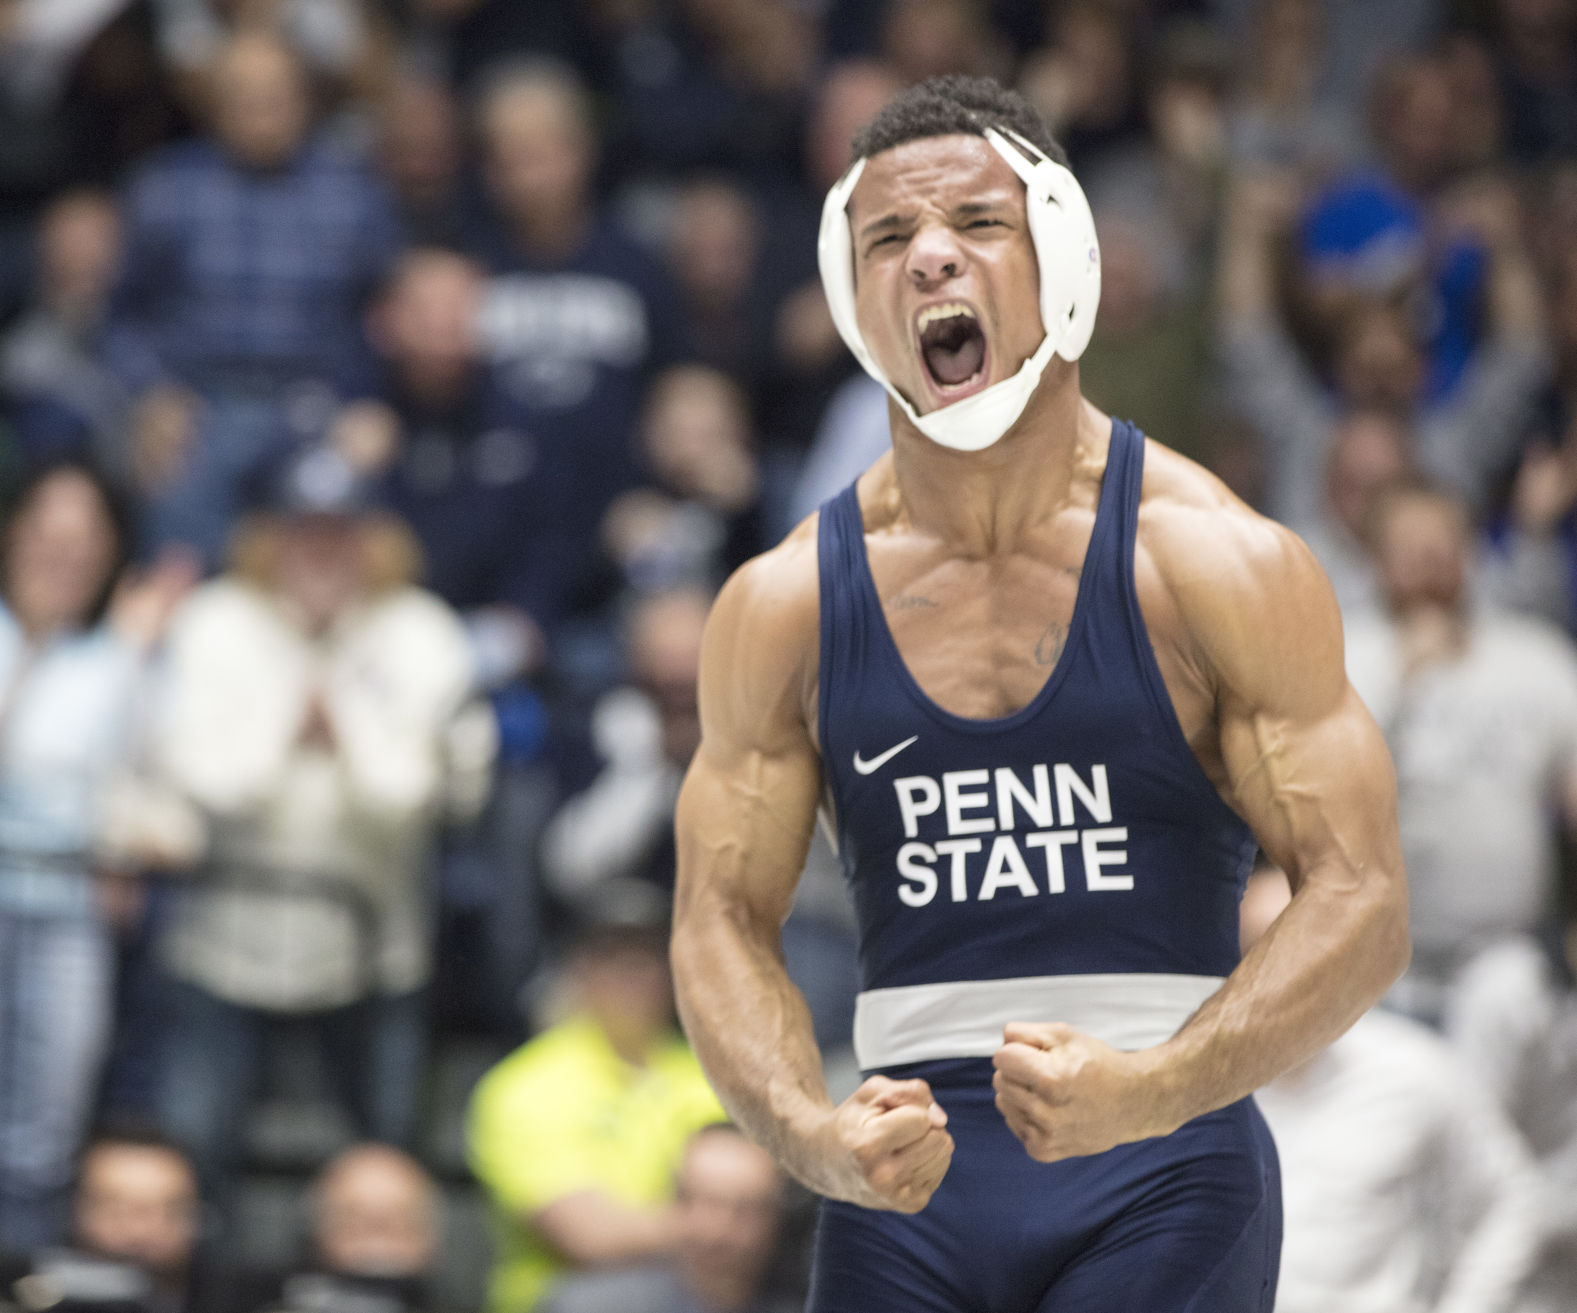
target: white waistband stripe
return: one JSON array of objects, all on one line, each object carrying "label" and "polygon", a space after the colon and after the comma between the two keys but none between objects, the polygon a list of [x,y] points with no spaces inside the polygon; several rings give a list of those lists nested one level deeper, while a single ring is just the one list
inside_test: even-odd
[{"label": "white waistband stripe", "polygon": [[1135,1050],[1165,1042],[1221,984],[1222,977],[1175,974],[1117,973],[1025,977],[993,980],[961,981],[868,990],[857,996],[853,1044],[860,1068],[867,1070],[936,1059],[991,1056],[1001,1045],[1004,1026],[1010,1022],[1064,1022],[1118,1049]]}]

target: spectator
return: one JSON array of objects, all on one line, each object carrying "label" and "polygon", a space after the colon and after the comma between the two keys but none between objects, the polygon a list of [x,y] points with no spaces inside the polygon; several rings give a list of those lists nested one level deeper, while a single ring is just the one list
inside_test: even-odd
[{"label": "spectator", "polygon": [[154,1136],[128,1131],[98,1137],[84,1152],[75,1198],[75,1222],[72,1246],[40,1251],[0,1272],[0,1294],[15,1295],[19,1308],[52,1308],[64,1313],[211,1313],[218,1291],[202,1278],[198,1261],[201,1232],[201,1204],[194,1168],[180,1150]]},{"label": "spectator", "polygon": [[811,191],[774,205],[761,264],[775,275],[772,341],[774,367],[759,397],[766,445],[798,454],[811,444],[830,399],[849,376],[865,378],[845,348],[832,321],[814,261],[822,198],[852,163],[851,142],[855,134],[903,85],[890,65],[874,60],[847,60],[829,67],[814,95],[805,128],[803,170]]},{"label": "spectator", "polygon": [[167,1134],[189,1149],[218,1194],[236,1157],[238,1130],[257,1077],[265,1032],[271,1022],[293,1020],[314,1032],[362,1134],[400,1145],[412,1139],[424,1043],[423,988],[431,968],[424,870],[435,827],[447,810],[473,811],[481,804],[492,750],[492,721],[466,703],[472,672],[463,632],[451,610],[411,584],[416,552],[398,522],[370,513],[364,492],[330,450],[317,448],[291,464],[277,489],[275,513],[240,536],[231,572],[196,592],[173,623],[167,657],[166,698],[155,719],[155,759],[166,781],[206,815],[210,837],[203,871],[181,893],[160,949],[170,985],[158,1106]]},{"label": "spectator", "polygon": [[310,1251],[303,1266],[291,1273],[234,1282],[240,1288],[227,1305],[238,1313],[323,1313],[327,1310],[358,1310],[362,1313],[422,1313],[435,1307],[431,1285],[441,1241],[437,1186],[426,1170],[406,1153],[385,1144],[364,1143],[340,1152],[319,1174],[310,1195]]},{"label": "spectator", "polygon": [[409,74],[393,82],[379,102],[376,123],[376,157],[381,172],[393,192],[406,233],[413,242],[423,245],[457,245],[465,238],[466,222],[461,197],[463,149],[459,111],[452,93],[441,81]]},{"label": "spectator", "polygon": [[225,0],[151,0],[156,13],[159,44],[166,61],[182,80],[189,99],[199,108],[214,81],[223,77],[223,52],[226,41],[243,32],[267,32],[297,49],[315,78],[339,89],[365,96],[375,92],[383,78],[386,46],[375,20],[376,9],[357,0],[285,0],[261,5]]},{"label": "spectator", "polygon": [[0,341],[0,391],[8,395],[9,418],[22,450],[35,461],[66,453],[91,454],[103,465],[119,461],[129,406],[123,384],[97,357],[110,288],[120,257],[120,219],[114,201],[104,193],[86,190],[65,193],[52,202],[39,222],[37,271],[30,305],[21,320]]},{"label": "spectator", "polygon": [[1447,1032],[1468,1068],[1480,1073],[1503,1113],[1513,1121],[1532,1151],[1540,1177],[1536,1266],[1519,1313],[1560,1313],[1577,1305],[1577,918],[1568,911],[1562,930],[1543,937],[1510,940],[1485,952],[1465,969],[1447,1012]]},{"label": "spectator", "polygon": [[544,869],[551,889],[583,915],[651,916],[665,911],[674,876],[672,815],[680,784],[700,737],[696,691],[702,636],[710,600],[708,593],[680,590],[652,595],[634,606],[625,633],[631,684],[606,694],[594,709],[592,731],[604,768],[589,788],[568,800],[549,823],[543,839]]},{"label": "spectator", "polygon": [[1047,117],[1077,171],[1082,174],[1107,149],[1129,143],[1143,128],[1138,84],[1135,33],[1119,11],[1096,0],[1082,0],[1048,9],[1049,39],[1045,47],[1027,56],[1019,72],[1019,88]]},{"label": "spectator", "polygon": [[[1282,1173],[1284,1233],[1276,1313],[1355,1313],[1360,1310],[1431,1313],[1511,1313],[1532,1261],[1537,1204],[1531,1163],[1514,1129],[1443,1041],[1418,1024],[1376,1009],[1365,1016],[1323,1052],[1274,1081],[1255,1096],[1276,1139]],[[1285,876],[1273,868],[1256,874],[1243,901],[1244,943],[1256,942],[1291,899]]]},{"label": "spectator", "polygon": [[1096,216],[1118,217],[1143,231],[1163,289],[1173,297],[1199,291],[1208,278],[1216,218],[1226,162],[1226,119],[1229,55],[1221,41],[1203,24],[1178,21],[1160,34],[1154,68],[1145,97],[1149,137],[1107,153],[1100,162],[1084,172],[1083,183]]},{"label": "spectator", "polygon": [[885,6],[881,34],[882,53],[905,85],[948,74],[1001,75],[1006,59],[1000,42],[987,20],[986,7],[975,0],[893,0]]},{"label": "spectator", "polygon": [[759,385],[770,366],[772,304],[761,282],[762,216],[751,194],[725,177],[714,177],[694,182],[681,190],[676,200],[668,244],[668,262],[685,311],[687,337],[694,344],[699,358],[752,387]]},{"label": "spectator", "polygon": [[1373,540],[1385,613],[1348,627],[1348,672],[1385,734],[1398,772],[1400,827],[1411,892],[1412,966],[1392,992],[1395,1004],[1423,1020],[1438,1021],[1445,990],[1471,955],[1499,937],[1536,931],[1552,907],[1556,866],[1552,810],[1570,827],[1577,816],[1577,656],[1567,635],[1548,625],[1469,604],[1470,521],[1459,499],[1425,486],[1401,486],[1382,496],[1375,510]]},{"label": "spectator", "polygon": [[1536,409],[1510,493],[1507,519],[1501,538],[1501,560],[1506,576],[1502,582],[1508,601],[1570,628],[1577,623],[1577,525],[1571,513],[1577,502],[1577,244],[1556,259],[1551,276],[1550,305],[1555,363],[1554,377]]},{"label": "spectator", "polygon": [[1090,399],[1109,413],[1130,420],[1163,443],[1208,464],[1213,453],[1208,424],[1210,333],[1205,295],[1196,271],[1163,267],[1169,245],[1148,220],[1134,220],[1116,212],[1099,212],[1096,217],[1102,272],[1101,304],[1090,346],[1080,361],[1081,383]]},{"label": "spectator", "polygon": [[561,487],[572,438],[552,415],[533,415],[502,388],[484,358],[477,331],[485,276],[470,260],[451,252],[418,247],[403,256],[371,316],[371,337],[383,368],[374,395],[386,405],[396,428],[391,441],[370,452],[365,463],[387,466],[383,479],[390,505],[411,525],[422,545],[428,585],[463,614],[472,633],[481,681],[490,688],[536,669],[543,657],[545,631],[557,621],[566,603],[565,579],[570,570],[567,530],[562,527]]},{"label": "spectator", "polygon": [[293,431],[321,426],[326,398],[320,381],[341,376],[361,354],[360,316],[364,301],[393,258],[397,244],[395,216],[387,195],[360,163],[311,131],[310,99],[299,58],[272,37],[252,33],[229,40],[216,60],[212,138],[174,147],[145,164],[130,186],[123,271],[106,336],[106,356],[135,394],[130,458],[150,509],[153,543],[188,542],[216,564],[247,479],[291,440]]},{"label": "spectator", "polygon": [[1361,134],[1346,101],[1330,97],[1321,80],[1322,66],[1328,65],[1326,42],[1329,7],[1316,0],[1267,0],[1253,7],[1250,30],[1240,48],[1243,53],[1229,128],[1230,151],[1235,164],[1249,171],[1293,168],[1305,176],[1324,177],[1359,155]]},{"label": "spectator", "polygon": [[771,1156],[729,1123],[718,1123],[698,1130],[686,1145],[676,1178],[674,1212],[677,1251],[671,1266],[568,1279],[543,1303],[543,1313],[786,1313],[804,1304],[770,1288],[769,1280],[782,1222],[784,1185]]},{"label": "spectator", "polygon": [[[1416,288],[1425,300],[1432,323],[1424,349],[1427,366],[1421,394],[1431,404],[1448,399],[1463,381],[1476,345],[1477,304],[1486,287],[1486,261],[1505,254],[1496,244],[1517,240],[1515,211],[1507,200],[1478,180],[1465,199],[1458,190],[1475,142],[1460,133],[1452,62],[1439,53],[1398,59],[1377,78],[1372,98],[1372,128],[1380,165],[1339,178],[1314,199],[1299,221],[1299,241],[1309,297],[1325,322],[1333,324],[1354,297],[1383,296]],[[1465,203],[1480,211],[1465,223],[1460,210]],[[1499,212],[1484,211],[1486,191]]]},{"label": "spectator", "polygon": [[632,434],[649,371],[676,354],[676,299],[656,263],[619,233],[594,204],[590,183],[598,147],[586,91],[571,70],[540,60],[498,69],[481,93],[478,111],[487,188],[497,223],[478,245],[492,273],[483,313],[484,347],[501,368],[504,385],[522,405],[576,434],[568,522],[587,525],[588,539],[610,500],[636,479]]},{"label": "spectator", "polygon": [[1577,144],[1577,55],[1574,51],[1574,39],[1577,35],[1577,7],[1568,0],[1498,0],[1492,7],[1498,20],[1499,85],[1507,109],[1509,153],[1517,162],[1532,163],[1564,153],[1569,154]]},{"label": "spectator", "polygon": [[603,543],[626,586],[639,593],[686,585],[716,589],[731,571],[765,548],[760,509],[760,476],[755,457],[752,420],[743,391],[727,376],[702,366],[678,366],[658,377],[647,400],[639,437],[651,485],[624,494],[610,507],[602,528]]},{"label": "spectator", "polygon": [[0,546],[0,868],[0,1171],[0,1247],[26,1251],[58,1239],[74,1158],[91,1112],[111,1018],[113,965],[111,913],[124,893],[121,877],[104,868],[99,844],[110,785],[132,760],[134,707],[143,658],[186,579],[167,570],[135,588],[116,589],[129,546],[127,522],[119,500],[88,467],[62,464],[41,468],[20,489]]},{"label": "spectator", "polygon": [[1257,431],[1268,455],[1272,514],[1300,530],[1319,520],[1320,471],[1328,461],[1333,426],[1347,409],[1389,409],[1414,428],[1414,458],[1421,469],[1474,504],[1481,503],[1491,474],[1507,463],[1549,369],[1537,278],[1519,237],[1515,194],[1490,187],[1463,201],[1456,212],[1461,228],[1481,234],[1490,251],[1488,334],[1464,380],[1448,402],[1428,407],[1424,396],[1425,360],[1406,313],[1392,301],[1360,300],[1352,303],[1334,344],[1331,395],[1302,358],[1276,308],[1274,250],[1296,207],[1296,185],[1284,175],[1240,179],[1228,204],[1221,245],[1219,341],[1227,402]]},{"label": "spectator", "polygon": [[1300,531],[1327,574],[1344,617],[1355,621],[1381,605],[1371,537],[1375,504],[1388,489],[1413,475],[1413,434],[1388,410],[1356,408],[1343,418],[1332,432],[1324,477],[1322,501],[1314,518],[1300,525]]},{"label": "spectator", "polygon": [[468,1118],[471,1163],[496,1211],[499,1254],[488,1306],[491,1313],[531,1313],[560,1276],[673,1257],[680,1234],[670,1196],[684,1145],[694,1130],[723,1116],[697,1062],[676,1029],[664,934],[648,929],[603,927],[585,935],[565,965],[575,1004],[570,1015],[504,1059],[478,1085]]}]

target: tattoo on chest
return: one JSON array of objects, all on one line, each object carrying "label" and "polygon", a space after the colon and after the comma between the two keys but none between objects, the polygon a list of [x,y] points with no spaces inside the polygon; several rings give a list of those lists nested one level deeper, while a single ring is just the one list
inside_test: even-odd
[{"label": "tattoo on chest", "polygon": [[927,608],[935,608],[938,604],[927,597],[909,594],[903,594],[891,600],[888,604],[893,610],[907,610]]},{"label": "tattoo on chest", "polygon": [[1055,665],[1065,646],[1068,631],[1065,625],[1055,621],[1050,624],[1037,641],[1034,651],[1034,658],[1037,665],[1044,667],[1050,667]]}]

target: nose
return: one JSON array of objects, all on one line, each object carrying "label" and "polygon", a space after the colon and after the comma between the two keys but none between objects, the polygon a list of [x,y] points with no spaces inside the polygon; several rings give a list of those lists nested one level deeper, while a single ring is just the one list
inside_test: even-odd
[{"label": "nose", "polygon": [[924,224],[910,241],[907,254],[906,271],[917,287],[927,288],[960,276],[964,263],[963,254],[950,227],[940,223]]}]

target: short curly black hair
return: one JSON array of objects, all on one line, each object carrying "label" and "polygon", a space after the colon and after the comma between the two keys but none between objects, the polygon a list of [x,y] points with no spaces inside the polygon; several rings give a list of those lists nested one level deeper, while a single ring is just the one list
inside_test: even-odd
[{"label": "short curly black hair", "polygon": [[990,127],[1011,129],[1042,151],[1048,158],[1066,167],[1069,160],[1044,117],[1025,97],[990,78],[959,75],[934,77],[904,90],[887,103],[871,121],[854,136],[853,159],[863,159],[916,139],[963,133],[981,135]]}]

